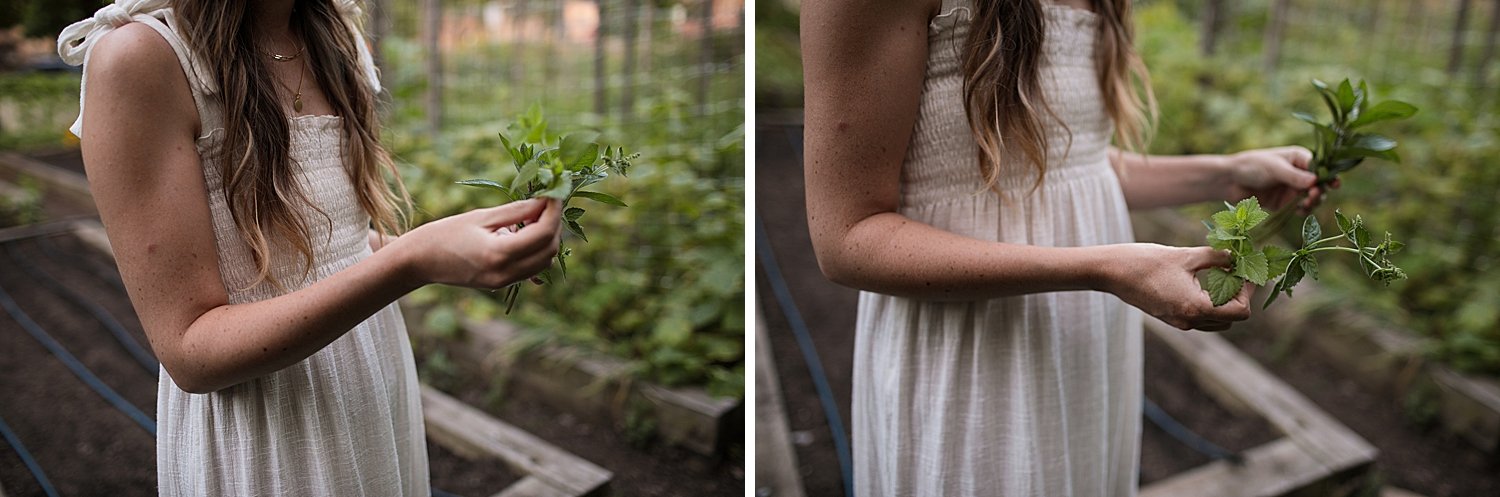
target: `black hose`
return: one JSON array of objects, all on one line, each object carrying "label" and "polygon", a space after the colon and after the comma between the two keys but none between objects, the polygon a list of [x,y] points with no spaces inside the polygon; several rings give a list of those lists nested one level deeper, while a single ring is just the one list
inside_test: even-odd
[{"label": "black hose", "polygon": [[11,428],[0,417],[0,435],[15,451],[24,464],[31,473],[45,494],[49,497],[58,497],[58,494],[40,466]]},{"label": "black hose", "polygon": [[0,305],[23,329],[63,363],[71,372],[112,405],[124,413],[154,437],[156,436],[156,426],[153,420],[103,382],[24,312],[5,290],[0,285]]},{"label": "black hose", "polygon": [[1148,420],[1172,437],[1196,452],[1215,460],[1225,460],[1238,466],[1243,463],[1243,457],[1239,454],[1230,452],[1209,441],[1178,422],[1148,398],[1143,395],[1142,399],[1143,413]]},{"label": "black hose", "polygon": [[5,243],[4,248],[5,254],[15,262],[34,280],[40,283],[50,291],[86,311],[104,326],[121,346],[150,374],[154,377],[158,375],[160,366],[154,356],[147,352],[115,317],[100,305],[70,289],[40,268],[24,262],[29,259],[18,254],[13,244]]}]

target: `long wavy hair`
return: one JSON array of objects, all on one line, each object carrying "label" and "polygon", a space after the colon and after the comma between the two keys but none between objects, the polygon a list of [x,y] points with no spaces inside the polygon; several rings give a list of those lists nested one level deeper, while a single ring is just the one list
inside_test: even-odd
[{"label": "long wavy hair", "polygon": [[[1020,152],[1038,175],[1033,190],[1042,184],[1047,169],[1049,138],[1043,128],[1043,117],[1057,118],[1043,92],[1039,75],[1047,26],[1043,19],[1043,0],[976,0],[974,17],[962,56],[966,111],[971,130],[978,145],[980,171],[988,189],[997,189],[1007,148]],[[1157,115],[1157,108],[1147,69],[1133,47],[1134,33],[1130,20],[1131,0],[1091,0],[1099,21],[1095,35],[1094,58],[1106,113],[1115,125],[1115,143],[1122,148],[1139,152],[1148,143]]]},{"label": "long wavy hair", "polygon": [[[247,0],[172,0],[172,6],[186,42],[199,56],[209,76],[219,86],[224,115],[224,136],[220,149],[224,196],[241,238],[248,244],[258,274],[251,286],[265,281],[284,289],[271,273],[272,245],[283,241],[300,253],[304,262],[304,278],[312,270],[314,258],[308,222],[294,210],[294,202],[313,207],[330,225],[332,221],[319,207],[311,203],[296,180],[297,165],[290,156],[289,120],[276,90],[277,84],[252,30],[254,11]],[[346,169],[362,208],[380,233],[401,233],[407,224],[403,209],[411,202],[391,159],[380,143],[376,96],[359,65],[356,44],[365,42],[351,29],[332,0],[297,0],[291,25],[305,43],[305,56],[317,83],[343,124]]]}]

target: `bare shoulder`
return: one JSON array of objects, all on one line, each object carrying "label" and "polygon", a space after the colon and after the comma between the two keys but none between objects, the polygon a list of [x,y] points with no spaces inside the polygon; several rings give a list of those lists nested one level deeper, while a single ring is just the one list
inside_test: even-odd
[{"label": "bare shoulder", "polygon": [[164,83],[173,73],[166,71],[179,66],[171,45],[155,29],[138,22],[132,22],[108,33],[95,45],[89,58],[90,76],[114,77],[143,77],[156,79],[155,83]]},{"label": "bare shoulder", "polygon": [[103,106],[86,106],[86,112],[138,111],[149,105],[151,112],[138,117],[150,119],[158,125],[181,119],[180,123],[194,123],[196,112],[184,72],[171,45],[154,28],[137,22],[124,25],[106,34],[92,49],[86,69],[89,80],[88,94],[84,97],[92,103],[97,99],[109,103]]}]

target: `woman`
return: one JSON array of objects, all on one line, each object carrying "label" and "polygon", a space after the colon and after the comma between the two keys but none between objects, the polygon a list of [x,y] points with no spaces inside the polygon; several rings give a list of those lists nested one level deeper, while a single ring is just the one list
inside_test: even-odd
[{"label": "woman", "polygon": [[[83,111],[72,131],[80,137],[90,186],[134,306],[162,366],[158,394],[158,474],[161,495],[428,495],[427,458],[415,365],[395,299],[427,283],[442,283],[494,289],[531,277],[549,265],[559,240],[559,209],[556,202],[519,202],[433,221],[396,238],[400,197],[385,182],[394,169],[381,145],[375,108],[376,75],[356,22],[361,14],[352,0],[121,0],[64,31],[58,46],[66,61],[84,64]],[[526,226],[503,236],[497,231],[521,223]]]},{"label": "woman", "polygon": [[1126,148],[1143,143],[1154,111],[1144,68],[1133,52],[1128,0],[878,0],[803,2],[802,39],[806,87],[806,181],[810,231],[820,264],[830,280],[860,289],[852,409],[856,496],[1127,496],[1136,493],[1142,358],[1139,309],[1183,329],[1220,330],[1248,317],[1249,285],[1232,302],[1216,308],[1194,278],[1195,271],[1230,263],[1225,251],[1133,243],[1127,209],[1255,197],[1276,208],[1308,192],[1307,209],[1321,197],[1306,166],[1311,154],[1299,147],[1250,151],[1228,156],[1146,157],[1110,148],[1111,136]]}]

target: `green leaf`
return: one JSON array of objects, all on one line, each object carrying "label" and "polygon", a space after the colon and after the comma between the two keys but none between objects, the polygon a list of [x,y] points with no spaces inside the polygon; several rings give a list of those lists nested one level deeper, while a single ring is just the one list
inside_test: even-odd
[{"label": "green leaf", "polygon": [[567,135],[563,138],[559,148],[560,160],[569,169],[577,169],[592,165],[598,158],[598,146],[594,141],[599,134],[591,132],[581,132]]},{"label": "green leaf", "polygon": [[1267,297],[1263,304],[1263,309],[1268,308],[1277,298],[1282,292],[1282,287],[1285,277],[1274,285],[1273,289]]},{"label": "green leaf", "polygon": [[565,220],[564,224],[570,232],[585,242],[589,242],[584,233],[581,225],[577,221],[569,220]]},{"label": "green leaf", "polygon": [[1316,126],[1323,126],[1323,124],[1314,116],[1310,114],[1302,112],[1293,112],[1292,115],[1296,118],[1305,122],[1312,124]]},{"label": "green leaf", "polygon": [[515,201],[512,193],[504,186],[494,181],[482,179],[470,179],[456,182],[458,184],[466,186],[486,188],[494,190],[503,194],[505,198],[505,202]]},{"label": "green leaf", "polygon": [[622,207],[628,207],[624,202],[613,196],[605,193],[592,191],[579,191],[574,193],[574,196],[600,202],[608,205],[612,205]]},{"label": "green leaf", "polygon": [[584,209],[575,207],[568,207],[564,212],[563,219],[570,221],[575,221],[579,219],[586,211]]},{"label": "green leaf", "polygon": [[1352,148],[1363,149],[1373,151],[1387,151],[1396,148],[1397,142],[1393,139],[1378,134],[1370,133],[1361,133],[1354,135],[1354,140],[1347,147]]},{"label": "green leaf", "polygon": [[1355,96],[1353,87],[1349,79],[1344,79],[1337,88],[1337,95],[1340,108],[1342,114],[1339,119],[1340,123],[1345,122],[1344,117],[1350,113],[1355,103]]},{"label": "green leaf", "polygon": [[1247,237],[1231,234],[1222,229],[1217,229],[1206,237],[1211,247],[1222,250],[1226,249],[1230,249],[1234,241],[1245,240]]},{"label": "green leaf", "polygon": [[1264,285],[1269,277],[1268,261],[1266,254],[1260,251],[1253,250],[1249,253],[1243,254],[1237,258],[1235,265],[1235,275],[1240,277],[1257,285]]},{"label": "green leaf", "polygon": [[1348,128],[1353,129],[1382,121],[1404,119],[1409,118],[1417,112],[1418,108],[1408,103],[1394,100],[1388,100],[1375,105],[1352,122],[1348,124]]},{"label": "green leaf", "polygon": [[1300,267],[1305,274],[1315,280],[1318,280],[1318,263],[1316,259],[1310,256],[1308,257],[1303,257],[1300,263]]},{"label": "green leaf", "polygon": [[1288,296],[1291,296],[1293,287],[1301,281],[1305,274],[1305,269],[1302,262],[1310,257],[1305,254],[1296,257],[1289,263],[1286,274],[1282,281],[1282,290],[1286,292]]},{"label": "green leaf", "polygon": [[1291,251],[1275,245],[1267,245],[1263,250],[1267,260],[1268,270],[1267,280],[1277,278],[1286,272],[1287,266],[1295,253]]},{"label": "green leaf", "polygon": [[1214,306],[1220,306],[1232,300],[1243,288],[1244,280],[1221,268],[1210,268],[1205,276],[1203,284],[1203,288],[1208,291]]},{"label": "green leaf", "polygon": [[512,180],[510,187],[511,191],[518,191],[522,192],[526,191],[527,184],[536,178],[539,170],[539,163],[534,160],[526,163]]},{"label": "green leaf", "polygon": [[572,186],[571,175],[563,174],[558,177],[555,185],[536,194],[537,197],[543,197],[566,201],[572,192]]},{"label": "green leaf", "polygon": [[1257,201],[1249,212],[1240,229],[1246,231],[1250,230],[1269,218],[1270,214],[1261,208]]},{"label": "green leaf", "polygon": [[[1348,219],[1340,210],[1336,209],[1334,214],[1335,214],[1336,221],[1341,233],[1347,237],[1353,228],[1353,222]],[[1354,238],[1350,238],[1351,242]]]},{"label": "green leaf", "polygon": [[1232,206],[1230,210],[1216,212],[1212,216],[1212,220],[1220,229],[1227,230],[1234,230],[1240,228],[1240,223]]},{"label": "green leaf", "polygon": [[1361,216],[1356,215],[1354,226],[1354,236],[1353,241],[1356,247],[1365,247],[1369,245],[1370,241],[1370,235],[1368,231],[1365,227]]},{"label": "green leaf", "polygon": [[1314,216],[1308,216],[1305,220],[1302,229],[1302,234],[1304,242],[1304,246],[1312,244],[1322,237],[1321,227],[1317,220]]},{"label": "green leaf", "polygon": [[499,133],[499,134],[503,147],[512,159],[514,165],[518,168],[527,161],[528,158],[524,156],[520,150],[512,144],[512,143],[504,133]]}]

